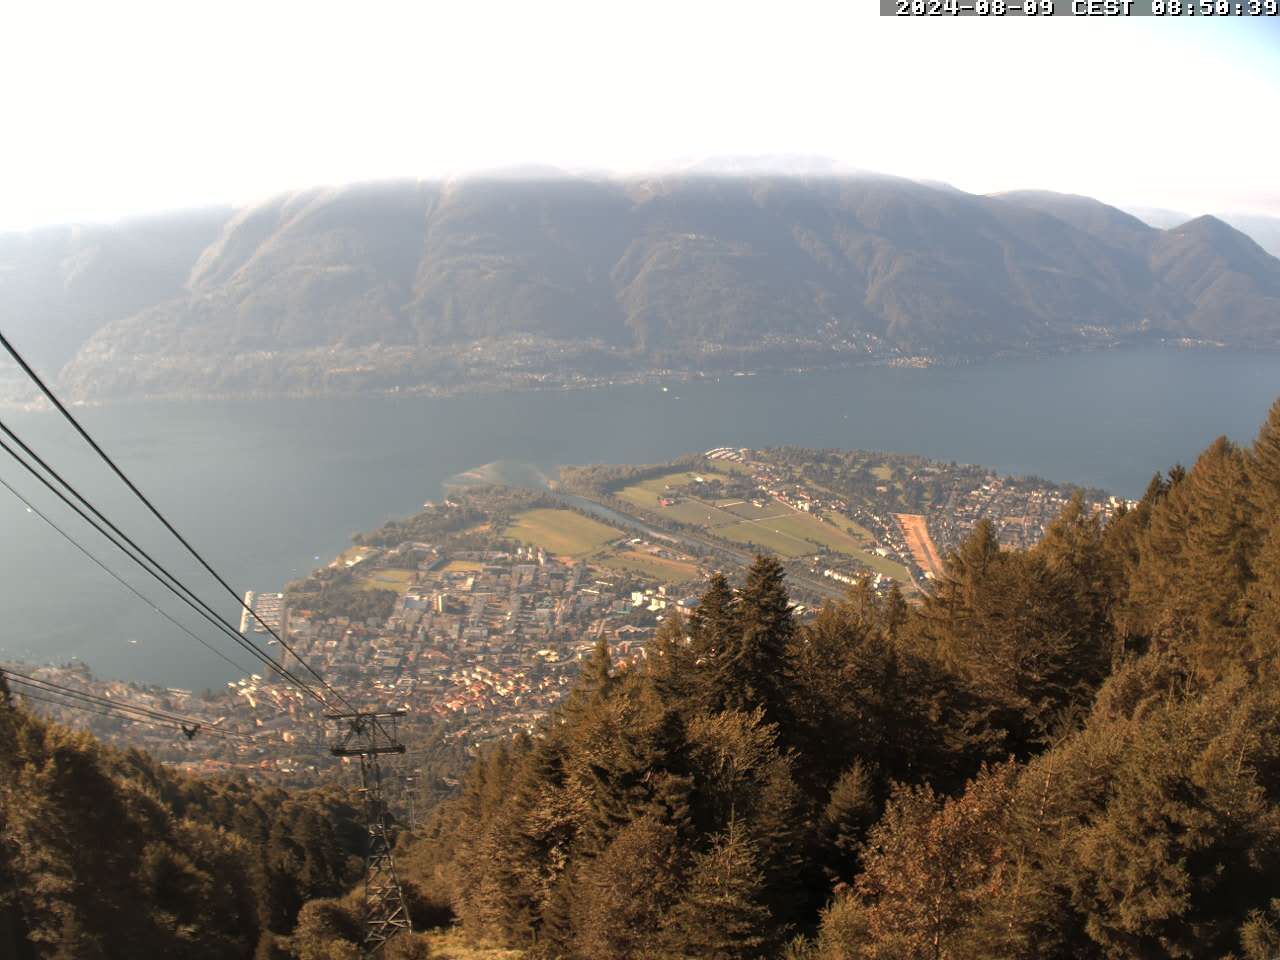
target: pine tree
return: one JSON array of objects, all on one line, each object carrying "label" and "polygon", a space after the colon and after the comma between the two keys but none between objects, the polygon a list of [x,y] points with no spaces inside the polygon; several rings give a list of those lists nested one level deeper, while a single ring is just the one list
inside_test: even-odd
[{"label": "pine tree", "polygon": [[1250,493],[1251,499],[1264,527],[1268,528],[1280,522],[1280,398],[1272,406],[1267,417],[1256,438],[1247,461],[1250,478]]},{"label": "pine tree", "polygon": [[744,830],[732,821],[725,833],[714,840],[710,848],[695,858],[682,900],[669,917],[663,937],[675,956],[695,960],[751,960],[766,955],[775,942],[776,932],[767,909],[761,902],[763,880],[757,857]]},{"label": "pine tree", "polygon": [[896,640],[909,619],[910,611],[899,584],[896,579],[890,586],[883,605],[881,616],[884,633],[889,640]]},{"label": "pine tree", "polygon": [[1261,542],[1250,498],[1250,484],[1245,455],[1233,443],[1221,437],[1203,454],[1188,477],[1193,519],[1188,534],[1187,564],[1182,587],[1188,603],[1193,607],[1198,646],[1196,658],[1204,670],[1219,671],[1225,663],[1238,660],[1243,640],[1242,600],[1252,579],[1251,564]]},{"label": "pine tree", "polygon": [[720,655],[739,630],[737,600],[731,587],[723,574],[717,572],[712,575],[707,588],[690,618],[689,629],[695,659],[708,664]]},{"label": "pine tree", "polygon": [[607,638],[602,635],[596,641],[589,659],[584,663],[580,689],[586,699],[606,697],[614,686],[614,676],[612,670],[612,657]]},{"label": "pine tree", "polygon": [[672,610],[657,630],[650,648],[647,663],[647,674],[656,694],[663,703],[675,709],[691,714],[697,710],[697,679],[694,674],[697,668],[688,640],[686,626],[678,611]]},{"label": "pine tree", "polygon": [[1102,611],[1091,612],[1084,577],[1069,558],[1049,551],[1025,553],[999,551],[989,527],[979,526],[947,567],[937,596],[926,598],[921,611],[921,628],[931,650],[966,681],[974,693],[986,703],[987,725],[1006,731],[1007,749],[1023,757],[1042,746],[1065,712],[1084,708],[1106,673],[1110,645]]},{"label": "pine tree", "polygon": [[681,713],[664,705],[643,679],[630,678],[614,697],[598,702],[572,732],[574,742],[570,786],[579,800],[581,825],[576,851],[587,857],[599,855],[624,826],[646,813],[680,828],[688,814],[689,781],[686,774],[686,735]]},{"label": "pine tree", "polygon": [[1246,658],[1255,668],[1274,672],[1280,668],[1280,521],[1271,529],[1254,559],[1252,567],[1253,579],[1245,594],[1242,612],[1246,622],[1247,649]]},{"label": "pine tree", "polygon": [[759,858],[758,865],[765,875],[761,897],[779,923],[789,922],[804,898],[798,884],[802,868],[803,844],[807,803],[794,778],[792,757],[780,748],[776,727],[765,722],[762,709],[750,714],[730,711],[694,719],[688,728],[691,770],[697,790],[692,798],[695,835],[707,836],[725,831],[731,823],[745,832]]},{"label": "pine tree", "polygon": [[1244,642],[1244,596],[1252,579],[1251,564],[1262,540],[1249,497],[1249,471],[1243,453],[1225,438],[1220,438],[1203,453],[1185,479],[1175,483],[1152,512],[1150,524],[1139,542],[1139,563],[1131,575],[1128,606],[1138,630],[1162,643],[1182,645],[1205,676],[1216,676],[1242,658]]},{"label": "pine tree", "polygon": [[572,909],[574,930],[573,949],[578,956],[619,960],[654,956],[652,938],[677,901],[682,870],[678,833],[674,828],[650,816],[643,816],[624,827],[599,857],[584,864],[576,888],[577,894]]},{"label": "pine tree", "polygon": [[1125,611],[1124,628],[1128,634],[1166,643],[1173,635],[1185,635],[1187,626],[1170,605],[1176,594],[1178,577],[1184,561],[1187,532],[1190,521],[1185,471],[1174,467],[1165,491],[1152,506],[1147,523],[1137,541],[1137,563],[1129,569],[1127,596],[1124,602]]},{"label": "pine tree", "polygon": [[[1053,802],[1069,804],[1068,832],[1056,872],[1088,934],[1107,956],[1138,958],[1157,955],[1176,957],[1222,956],[1235,947],[1242,924],[1272,901],[1280,860],[1280,795],[1271,772],[1276,762],[1280,716],[1274,691],[1245,688],[1233,679],[1197,694],[1190,692],[1151,702],[1129,722],[1120,721],[1113,736],[1114,759],[1107,763],[1089,762],[1090,774],[1078,787],[1065,780]],[[1078,790],[1085,802],[1070,795]]]},{"label": "pine tree", "polygon": [[871,766],[859,757],[836,781],[819,821],[819,837],[822,853],[823,867],[832,882],[846,883],[853,879],[859,868],[859,852],[869,829],[879,816],[880,808],[877,798],[877,777]]},{"label": "pine tree", "polygon": [[1115,564],[1104,545],[1102,524],[1098,517],[1086,515],[1083,497],[1078,491],[1049,528],[1035,552],[1043,556],[1051,570],[1060,575],[1064,584],[1070,589],[1077,606],[1077,628],[1086,631],[1103,648],[1109,647],[1112,633],[1111,609],[1119,595],[1123,570]]},{"label": "pine tree", "polygon": [[794,733],[789,696],[789,672],[788,657],[795,633],[789,598],[784,585],[785,572],[780,562],[773,558],[758,555],[750,568],[738,604],[739,631],[714,661],[714,708],[748,712],[760,708],[768,722],[776,724],[784,738],[789,739]]}]

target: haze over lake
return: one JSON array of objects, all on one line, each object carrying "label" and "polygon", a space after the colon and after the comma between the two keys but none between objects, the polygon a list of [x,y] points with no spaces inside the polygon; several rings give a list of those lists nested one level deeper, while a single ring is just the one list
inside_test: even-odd
[{"label": "haze over lake", "polygon": [[[1154,472],[1192,459],[1219,433],[1249,443],[1280,390],[1280,355],[1152,348],[933,369],[866,368],[801,375],[772,375],[570,392],[511,393],[441,398],[154,403],[83,410],[83,421],[140,485],[237,589],[275,590],[337,554],[355,532],[415,511],[455,473],[503,459],[529,464],[551,474],[560,463],[653,462],[716,446],[797,445],[901,451],[1092,486],[1137,498]],[[0,489],[0,611],[0,657],[59,662],[78,656],[102,675],[199,688],[231,680],[234,671],[143,605]],[[174,549],[54,415],[8,413],[5,420],[94,497],[110,516],[216,601],[219,588]],[[50,513],[154,599],[166,595],[57,506]],[[37,488],[8,461],[0,475],[27,493]],[[219,607],[237,623],[236,604],[223,592]]]}]

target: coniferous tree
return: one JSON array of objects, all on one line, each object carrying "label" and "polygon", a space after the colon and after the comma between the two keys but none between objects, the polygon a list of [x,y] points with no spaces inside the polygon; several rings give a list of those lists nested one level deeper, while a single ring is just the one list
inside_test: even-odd
[{"label": "coniferous tree", "polygon": [[1247,644],[1243,658],[1256,669],[1274,673],[1280,665],[1280,521],[1270,529],[1253,561],[1251,582],[1245,593],[1242,613],[1246,627]]},{"label": "coniferous tree", "polygon": [[[1105,545],[1103,526],[1099,517],[1086,515],[1083,496],[1077,492],[1059,517],[1049,526],[1043,539],[1033,552],[1042,556],[1062,587],[1070,591],[1074,607],[1071,611],[1073,631],[1082,634],[1099,658],[1116,656],[1112,610],[1121,590],[1123,568]],[[1100,675],[1109,664],[1098,662],[1091,666]]]},{"label": "coniferous tree", "polygon": [[909,620],[909,609],[899,584],[896,580],[891,583],[881,613],[881,621],[886,637],[892,641],[898,638],[902,629]]},{"label": "coniferous tree", "polygon": [[938,657],[965,680],[986,706],[987,724],[1005,731],[1008,749],[1022,756],[1042,746],[1065,712],[1085,707],[1103,678],[1111,654],[1104,610],[1094,611],[1082,583],[1086,576],[1065,553],[1043,552],[1022,553],[1000,552],[989,525],[980,525],[947,565],[937,596],[926,598],[921,611],[921,633]]},{"label": "coniferous tree", "polygon": [[661,947],[655,935],[679,899],[683,867],[678,833],[672,826],[646,814],[623,828],[599,857],[584,864],[577,883],[573,908],[575,936],[571,947],[578,957],[624,960],[661,957]]},{"label": "coniferous tree", "polygon": [[777,942],[778,931],[762,901],[764,881],[747,832],[731,821],[725,833],[714,840],[708,850],[696,857],[690,871],[689,881],[679,904],[670,916],[664,934],[674,956],[686,960],[749,960],[766,955]]},{"label": "coniferous tree", "polygon": [[1250,477],[1250,496],[1263,528],[1270,528],[1280,521],[1280,398],[1271,407],[1269,413],[1256,438],[1247,461],[1247,466]]},{"label": "coniferous tree", "polygon": [[644,677],[629,676],[613,697],[598,701],[577,726],[568,780],[581,812],[577,849],[584,856],[598,856],[626,824],[647,813],[679,827],[688,814],[689,781],[685,768],[685,729],[681,714],[660,701]]},{"label": "coniferous tree", "polygon": [[795,633],[790,601],[784,585],[785,572],[780,562],[773,558],[758,555],[748,571],[738,604],[738,632],[730,638],[725,649],[716,656],[714,663],[716,695],[714,708],[749,712],[758,708],[763,710],[766,721],[777,725],[782,736],[789,741],[793,731],[789,693],[788,657]]},{"label": "coniferous tree", "polygon": [[[1265,909],[1275,894],[1280,858],[1280,809],[1275,780],[1277,714],[1273,693],[1243,691],[1237,682],[1227,682],[1196,696],[1154,702],[1126,725],[1100,807],[1076,806],[1059,873],[1091,939],[1110,957],[1223,955],[1237,947],[1241,928],[1255,910]],[[1073,798],[1059,793],[1058,803]]]},{"label": "coniferous tree", "polygon": [[697,834],[705,837],[728,829],[734,823],[750,840],[764,875],[763,899],[779,923],[789,922],[802,903],[804,894],[798,885],[801,877],[805,800],[794,779],[792,758],[780,748],[776,727],[765,722],[762,709],[748,715],[731,711],[696,719],[687,728],[694,788],[692,817]]},{"label": "coniferous tree", "polygon": [[848,884],[859,870],[859,854],[868,831],[880,815],[878,777],[870,765],[859,757],[837,780],[830,794],[819,822],[820,859],[831,883]]},{"label": "coniferous tree", "polygon": [[697,665],[689,642],[685,623],[678,611],[672,609],[656,632],[647,659],[647,674],[660,700],[675,709],[691,714],[697,710]]},{"label": "coniferous tree", "polygon": [[698,680],[695,688],[693,705],[696,712],[713,712],[724,708],[732,695],[731,680],[725,673],[725,661],[731,649],[737,644],[741,629],[737,598],[725,577],[717,572],[712,577],[690,619],[691,656],[693,660]]},{"label": "coniferous tree", "polygon": [[695,656],[698,660],[713,661],[725,648],[729,641],[738,631],[737,600],[731,587],[723,574],[717,572],[712,575],[707,588],[690,618],[689,629]]},{"label": "coniferous tree", "polygon": [[1203,453],[1186,477],[1176,482],[1152,512],[1150,523],[1139,543],[1139,562],[1130,579],[1128,604],[1139,630],[1162,644],[1182,645],[1205,676],[1217,676],[1242,657],[1245,628],[1242,616],[1245,595],[1252,577],[1250,565],[1261,541],[1249,497],[1249,474],[1243,453],[1225,438],[1220,438]]}]

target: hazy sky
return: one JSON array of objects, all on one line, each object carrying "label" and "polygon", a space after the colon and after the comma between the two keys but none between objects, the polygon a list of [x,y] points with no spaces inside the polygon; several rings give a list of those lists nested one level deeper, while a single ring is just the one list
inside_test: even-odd
[{"label": "hazy sky", "polygon": [[638,173],[722,155],[816,155],[856,168],[945,180],[971,192],[1038,187],[1095,195],[1109,202],[1171,207],[1191,212],[1280,211],[1280,20],[1255,19],[949,18],[881,19],[872,0],[749,2],[415,0],[406,3],[268,0],[71,2],[19,0],[0,6],[0,227],[13,228],[220,202],[246,203],[289,188],[398,176],[432,177],[523,162]]}]

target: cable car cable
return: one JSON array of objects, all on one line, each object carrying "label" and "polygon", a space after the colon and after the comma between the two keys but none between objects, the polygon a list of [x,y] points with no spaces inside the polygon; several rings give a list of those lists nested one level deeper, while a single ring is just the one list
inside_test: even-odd
[{"label": "cable car cable", "polygon": [[[44,395],[118,477],[166,528],[199,562],[209,574],[289,652],[294,652],[277,632],[268,625],[214,569],[176,529],[89,434],[25,360],[7,338],[0,331],[0,343]],[[318,673],[294,653],[294,655],[318,682],[351,710],[356,709]]]}]

